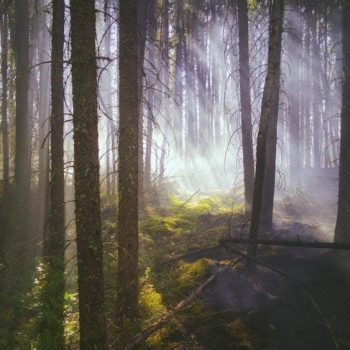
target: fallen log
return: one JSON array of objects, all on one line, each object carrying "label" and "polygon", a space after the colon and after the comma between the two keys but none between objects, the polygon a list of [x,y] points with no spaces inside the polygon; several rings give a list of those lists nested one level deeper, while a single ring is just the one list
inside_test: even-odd
[{"label": "fallen log", "polygon": [[230,265],[226,265],[221,267],[215,272],[211,275],[199,286],[189,295],[184,299],[178,303],[175,307],[168,311],[163,315],[159,318],[150,326],[132,338],[130,343],[123,350],[130,350],[134,349],[146,340],[153,334],[162,327],[179,313],[189,306],[195,299],[197,297],[204,291],[225,268],[234,266],[240,262],[243,259],[240,257],[234,260]]},{"label": "fallen log", "polygon": [[305,248],[324,249],[346,250],[350,250],[350,243],[344,243],[322,242],[316,241],[312,242],[300,241],[281,241],[277,240],[259,239],[254,240],[229,238],[230,239],[224,239],[219,242],[222,244],[251,244],[276,246],[297,247]]}]

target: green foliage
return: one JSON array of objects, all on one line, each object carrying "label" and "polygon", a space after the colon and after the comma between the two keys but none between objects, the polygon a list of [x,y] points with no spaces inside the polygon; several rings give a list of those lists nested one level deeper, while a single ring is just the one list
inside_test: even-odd
[{"label": "green foliage", "polygon": [[249,13],[256,9],[257,5],[257,1],[255,0],[248,0],[248,11]]},{"label": "green foliage", "polygon": [[163,302],[161,294],[156,290],[152,281],[151,270],[149,266],[145,271],[144,275],[140,279],[140,309],[141,319],[145,320],[145,324],[150,324],[152,320],[159,317],[166,311],[166,307]]}]

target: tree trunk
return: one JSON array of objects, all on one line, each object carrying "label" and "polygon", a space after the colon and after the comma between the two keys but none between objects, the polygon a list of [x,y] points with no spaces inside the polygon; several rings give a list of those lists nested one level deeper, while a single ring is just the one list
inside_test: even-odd
[{"label": "tree trunk", "polygon": [[96,60],[95,41],[96,37],[94,0],[71,0],[70,4],[71,14],[72,68],[73,103],[74,113],[73,117],[74,133],[74,162],[76,219],[76,235],[78,270],[80,345],[81,350],[106,349],[106,324],[103,310],[104,296],[104,286],[102,266],[103,255],[102,250],[100,206],[99,179],[98,136]]},{"label": "tree trunk", "polygon": [[152,150],[153,131],[154,113],[154,98],[156,82],[155,78],[156,74],[155,69],[156,69],[155,56],[156,44],[155,46],[156,34],[156,29],[157,25],[156,18],[156,4],[155,0],[150,0],[148,8],[147,33],[148,39],[148,51],[149,73],[147,76],[147,112],[146,141],[145,162],[144,179],[144,183],[146,190],[149,190],[151,185],[151,172]]},{"label": "tree trunk", "polygon": [[1,65],[2,87],[2,126],[3,168],[3,179],[4,199],[8,198],[9,192],[9,147],[8,124],[8,118],[7,114],[8,106],[7,102],[8,102],[7,96],[8,88],[8,76],[7,72],[8,66],[8,24],[7,14],[5,10],[1,17],[1,53],[2,51],[1,60]]},{"label": "tree trunk", "polygon": [[321,165],[321,142],[322,144],[321,135],[322,115],[321,111],[322,111],[320,95],[321,94],[320,79],[320,71],[321,65],[319,44],[317,40],[317,18],[313,18],[312,21],[311,31],[312,37],[312,48],[313,52],[312,57],[312,73],[313,81],[312,96],[313,122],[314,126],[313,133],[314,138],[313,149],[314,167],[318,169]]},{"label": "tree trunk", "polygon": [[239,38],[239,59],[240,89],[241,111],[243,161],[244,175],[245,201],[245,212],[247,216],[250,213],[253,199],[254,181],[254,156],[253,151],[252,128],[250,82],[249,50],[248,12],[247,0],[238,1],[238,16]]},{"label": "tree trunk", "polygon": [[288,17],[287,21],[288,33],[288,45],[287,49],[288,51],[289,73],[287,78],[288,100],[288,115],[289,137],[290,172],[289,170],[290,182],[289,184],[291,188],[298,186],[299,173],[300,169],[300,89],[299,91],[300,83],[300,73],[299,69],[301,61],[301,54],[302,50],[301,43],[301,37],[297,19],[295,14],[298,13],[298,8],[294,4],[290,2],[288,10]]},{"label": "tree trunk", "polygon": [[15,48],[16,70],[16,128],[15,179],[17,207],[17,233],[23,238],[27,236],[27,223],[29,206],[30,186],[30,172],[31,167],[30,160],[30,145],[31,141],[29,137],[30,132],[29,128],[28,107],[29,70],[29,0],[15,0]]},{"label": "tree trunk", "polygon": [[[272,230],[274,196],[275,188],[276,162],[277,132],[277,128],[279,105],[280,75],[282,37],[284,4],[276,5],[276,0],[272,0],[271,25],[271,41],[269,41],[269,50],[268,75],[264,91],[267,95],[264,102],[264,95],[263,97],[261,117],[263,119],[267,118],[267,134],[264,165],[264,179],[262,189],[261,226],[265,231]],[[264,116],[265,113],[270,114],[269,118]],[[257,159],[258,157],[258,145],[257,147]]]},{"label": "tree trunk", "polygon": [[145,51],[146,37],[146,25],[148,2],[139,0],[137,4],[137,22],[139,39],[138,42],[138,50],[137,54],[139,59],[139,63],[137,67],[138,77],[138,95],[139,99],[138,106],[139,111],[138,112],[139,117],[138,126],[138,149],[139,153],[138,160],[138,209],[141,213],[143,212],[144,202],[144,158],[143,135],[144,131],[143,114],[143,94],[144,90],[143,88],[144,74],[143,68]]},{"label": "tree trunk", "polygon": [[183,139],[182,135],[183,115],[182,109],[183,103],[183,81],[182,77],[183,71],[183,13],[182,15],[183,0],[177,0],[176,5],[177,12],[176,23],[176,36],[177,42],[176,47],[175,70],[175,99],[176,103],[175,110],[174,127],[176,142],[177,152],[181,158],[183,154]]},{"label": "tree trunk", "polygon": [[342,99],[341,126],[340,156],[339,179],[338,213],[335,231],[335,242],[340,243],[350,243],[350,155],[349,151],[350,147],[350,79],[350,3],[347,1],[343,1],[343,37],[342,41],[343,45],[343,76]]},{"label": "tree trunk", "polygon": [[[270,21],[267,75],[264,88],[261,111],[261,115],[257,142],[256,171],[255,177],[251,224],[249,237],[252,241],[257,238],[259,232],[261,219],[264,227],[272,221],[272,215],[275,179],[275,166],[278,110],[280,86],[280,77],[281,55],[284,6],[283,0],[271,0],[270,5]],[[257,248],[255,244],[251,244],[248,249],[248,254],[255,257]],[[265,217],[261,215],[264,208]]]},{"label": "tree trunk", "polygon": [[140,57],[138,29],[138,0],[120,1],[120,31],[119,54],[119,72],[120,76],[119,101],[120,120],[119,125],[119,198],[118,225],[118,261],[117,304],[116,316],[118,324],[123,328],[128,320],[133,320],[137,319],[138,293],[138,183],[139,165],[138,158],[139,138],[138,134],[139,126],[140,99],[139,94],[140,90],[139,67],[142,61]]},{"label": "tree trunk", "polygon": [[40,333],[39,344],[39,349],[49,349],[58,350],[64,348],[64,304],[65,282],[64,270],[65,234],[64,178],[64,145],[63,141],[64,125],[64,84],[63,77],[64,21],[64,15],[65,7],[64,0],[54,0],[52,4],[53,8],[52,34],[51,81],[52,108],[51,113],[51,171],[50,194],[50,223],[45,243],[46,249],[47,273],[43,295],[43,310]]},{"label": "tree trunk", "polygon": [[38,121],[39,154],[39,167],[37,195],[38,201],[37,225],[36,226],[41,238],[44,232],[48,219],[49,165],[49,135],[50,115],[50,64],[48,63],[50,60],[49,29],[47,28],[46,21],[47,15],[44,7],[48,5],[46,0],[44,1],[40,1],[40,21],[39,40],[40,44],[38,48],[38,57],[40,65],[39,69],[40,73],[39,88],[39,112]]}]

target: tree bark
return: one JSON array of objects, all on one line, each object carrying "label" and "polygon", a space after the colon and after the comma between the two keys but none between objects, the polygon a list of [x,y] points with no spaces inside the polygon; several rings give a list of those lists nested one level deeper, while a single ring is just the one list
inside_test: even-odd
[{"label": "tree bark", "polygon": [[[260,220],[264,226],[272,224],[272,215],[274,191],[275,179],[275,168],[278,112],[280,85],[280,70],[283,22],[284,2],[279,0],[271,0],[270,5],[270,22],[269,37],[268,60],[268,68],[263,95],[257,144],[256,169],[251,224],[249,237],[252,241],[257,238],[260,228]],[[251,244],[248,249],[248,253],[251,257],[256,255],[256,245]]]},{"label": "tree bark", "polygon": [[2,132],[3,174],[3,179],[4,199],[8,198],[9,190],[9,147],[8,124],[8,117],[7,113],[8,109],[8,101],[7,97],[8,89],[8,76],[7,72],[8,66],[8,20],[6,11],[5,10],[1,17],[1,53],[2,51],[1,59],[1,65],[2,87],[2,120],[1,124],[2,128]]},{"label": "tree bark", "polygon": [[156,4],[155,0],[150,0],[148,8],[147,33],[148,39],[148,50],[149,73],[147,76],[147,110],[146,141],[145,160],[144,181],[145,189],[149,191],[151,184],[151,172],[152,150],[153,131],[154,113],[154,108],[155,100],[154,100],[156,81],[155,77],[156,75],[155,68],[156,70],[155,56],[156,44],[155,46],[157,24],[156,19]]},{"label": "tree bark", "polygon": [[300,89],[299,91],[300,83],[300,72],[301,54],[302,50],[301,45],[301,39],[300,30],[296,21],[296,13],[298,13],[298,7],[290,1],[288,12],[287,24],[288,30],[288,47],[287,47],[289,73],[287,78],[288,100],[288,115],[289,137],[290,170],[289,172],[290,180],[289,184],[291,188],[295,188],[299,184],[300,159]]},{"label": "tree bark", "polygon": [[122,326],[129,320],[137,319],[138,293],[138,184],[139,164],[138,160],[139,138],[138,134],[139,126],[140,98],[139,94],[140,90],[139,67],[142,61],[140,57],[138,28],[138,0],[120,1],[119,74],[120,74],[119,103],[120,118],[119,125],[119,181],[118,242],[117,308],[116,313],[117,322]]},{"label": "tree bark", "polygon": [[39,70],[40,75],[39,86],[39,114],[38,119],[39,156],[39,162],[38,185],[37,191],[38,205],[38,217],[36,226],[41,238],[48,222],[49,192],[49,142],[50,138],[48,138],[50,121],[50,66],[48,62],[50,61],[49,29],[47,28],[46,19],[48,16],[45,11],[45,6],[47,6],[47,0],[41,0],[39,5],[40,19],[39,39],[40,44],[38,48],[38,57],[40,65]]},{"label": "tree bark", "polygon": [[247,216],[251,211],[253,197],[254,183],[254,156],[253,151],[252,128],[251,106],[250,81],[249,50],[248,10],[247,0],[237,1],[238,7],[238,17],[239,39],[239,63],[240,85],[241,115],[242,138],[243,160],[244,177],[245,199],[245,212]]},{"label": "tree bark", "polygon": [[30,162],[30,148],[28,108],[29,69],[29,0],[15,0],[15,49],[16,71],[16,127],[15,180],[16,190],[17,212],[17,232],[23,239],[27,234],[27,223],[29,206],[31,165]]},{"label": "tree bark", "polygon": [[64,83],[63,78],[64,22],[64,15],[65,7],[64,0],[53,0],[52,7],[53,12],[52,29],[51,82],[52,107],[51,114],[51,164],[50,199],[50,221],[45,244],[45,249],[47,265],[47,273],[43,295],[43,310],[40,328],[39,349],[49,349],[58,350],[64,348],[64,306],[65,278],[64,274],[65,232],[64,177],[64,144],[63,140],[64,128]]},{"label": "tree bark", "polygon": [[322,111],[320,95],[321,94],[320,77],[320,70],[321,66],[320,51],[319,44],[317,40],[317,19],[314,14],[314,18],[312,20],[311,30],[312,38],[312,48],[313,52],[312,57],[312,72],[313,82],[312,95],[313,123],[314,127],[313,132],[313,148],[314,168],[321,168],[321,152],[322,136],[321,132],[322,118]]},{"label": "tree bark", "polygon": [[174,127],[176,140],[176,144],[177,152],[181,158],[183,154],[183,136],[182,138],[183,113],[182,109],[183,105],[183,81],[182,77],[183,71],[183,17],[182,9],[183,5],[183,0],[177,0],[176,3],[177,16],[176,19],[176,36],[177,42],[176,47],[175,70],[175,98],[176,104],[175,108],[176,112],[174,120]]},{"label": "tree bark", "polygon": [[343,75],[342,98],[341,127],[340,156],[339,179],[338,211],[335,232],[335,242],[340,243],[350,243],[350,151],[349,153],[350,145],[350,78],[350,3],[347,1],[343,1],[343,14],[342,25],[343,35],[342,39],[343,51]]},{"label": "tree bark", "polygon": [[76,235],[78,270],[79,314],[80,336],[80,350],[106,349],[106,326],[103,308],[104,298],[104,286],[102,266],[103,255],[102,250],[100,206],[99,177],[98,134],[96,60],[95,41],[96,37],[95,18],[95,2],[91,0],[70,0],[71,20],[72,66],[73,105],[74,109],[73,121],[74,129],[74,167],[76,214]]}]

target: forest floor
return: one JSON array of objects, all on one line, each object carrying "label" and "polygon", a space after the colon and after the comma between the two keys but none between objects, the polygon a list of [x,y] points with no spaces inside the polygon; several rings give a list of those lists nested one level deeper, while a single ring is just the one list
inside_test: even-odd
[{"label": "forest floor", "polygon": [[[141,264],[146,269],[141,284],[141,306],[145,327],[187,296],[220,267],[225,267],[214,280],[194,302],[151,337],[144,348],[153,349],[181,349],[298,350],[306,349],[311,350],[350,349],[350,298],[350,252],[302,248],[266,247],[259,248],[258,259],[284,272],[287,276],[283,276],[265,267],[257,266],[254,272],[248,272],[243,261],[235,266],[231,266],[235,256],[222,249],[200,252],[179,258],[178,254],[195,249],[218,245],[220,238],[231,236],[246,236],[248,227],[239,204],[232,206],[229,195],[214,195],[188,201],[180,201],[174,197],[165,205],[147,208],[141,229]],[[278,212],[281,218],[273,235],[281,239],[313,241],[317,240],[332,241],[330,226],[318,223],[311,210],[319,214],[323,211],[298,193],[291,199],[285,198],[280,201]],[[307,214],[308,225],[301,220],[301,213]],[[245,247],[237,246],[243,253]]]},{"label": "forest floor", "polygon": [[[244,259],[234,265],[237,255],[220,246],[220,240],[228,237],[247,238],[249,223],[242,213],[242,204],[232,199],[232,193],[189,196],[180,198],[167,193],[163,195],[158,192],[145,208],[140,227],[140,313],[142,328],[146,329],[166,313],[174,309],[177,304],[193,293],[211,276],[219,270],[214,279],[194,300],[142,344],[134,349],[167,350],[335,350],[350,349],[350,251],[260,246],[257,259],[278,270],[280,273],[257,264],[253,273],[246,269]],[[334,214],[330,213],[330,204],[318,201],[300,191],[277,199],[276,204],[274,233],[265,233],[265,237],[284,240],[319,241],[332,242]],[[103,214],[106,289],[106,310],[110,328],[109,333],[114,334],[113,313],[116,297],[115,290],[117,255],[115,208],[104,207]],[[66,340],[72,350],[77,348],[78,313],[75,287],[73,282],[72,287],[66,294]],[[245,245],[235,245],[234,249],[245,252]]]}]

